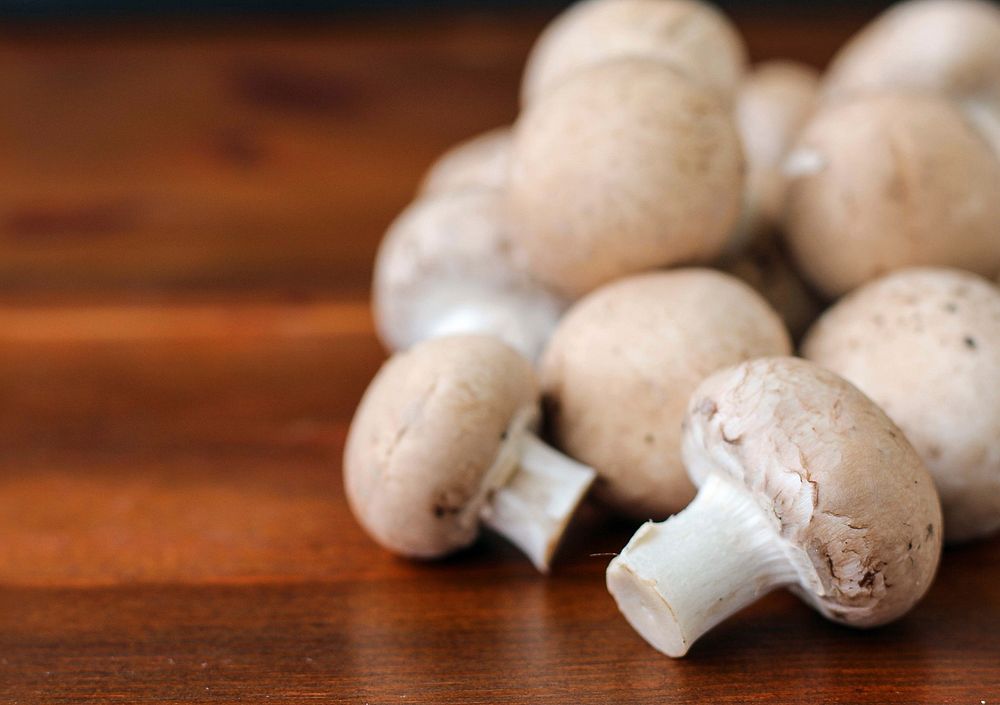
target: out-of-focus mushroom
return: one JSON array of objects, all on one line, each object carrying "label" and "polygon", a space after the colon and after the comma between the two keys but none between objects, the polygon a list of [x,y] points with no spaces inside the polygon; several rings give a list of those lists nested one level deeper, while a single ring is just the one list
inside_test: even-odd
[{"label": "out-of-focus mushroom", "polygon": [[439,194],[472,188],[504,189],[507,181],[512,134],[510,127],[500,127],[481,134],[460,143],[443,154],[430,168],[421,183],[420,190],[422,195]]},{"label": "out-of-focus mushroom", "polygon": [[739,214],[742,197],[742,151],[731,113],[710,93],[658,61],[627,59],[609,62],[573,75],[527,109],[516,124],[510,179],[510,213],[515,226],[511,235],[524,251],[527,266],[540,281],[568,297],[577,297],[604,283],[630,273],[689,261],[710,261],[724,248]]},{"label": "out-of-focus mushroom", "polygon": [[712,375],[693,392],[685,422],[683,453],[688,470],[701,490],[686,509],[663,523],[645,523],[607,569],[607,586],[630,624],[652,645],[667,655],[681,657],[704,632],[774,589],[787,586],[829,619],[856,627],[878,626],[902,616],[922,597],[933,579],[941,550],[941,510],[932,479],[904,435],[877,405],[844,380],[813,363],[793,358],[767,358],[747,362]]},{"label": "out-of-focus mushroom", "polygon": [[427,341],[391,358],[381,369],[365,393],[351,425],[344,456],[344,479],[348,501],[357,520],[378,543],[394,552],[408,557],[431,558],[443,556],[473,543],[483,523],[507,538],[529,557],[540,571],[546,571],[568,521],[595,476],[593,471],[545,445],[532,431],[538,419],[537,386],[531,365],[513,350],[490,336],[457,336]]},{"label": "out-of-focus mushroom", "polygon": [[991,275],[1000,267],[1000,166],[985,139],[952,102],[936,94],[882,93],[824,107],[805,128],[784,166],[790,175],[785,214],[787,241],[801,272],[823,293],[833,298],[889,271],[917,265],[950,266]]},{"label": "out-of-focus mushroom", "polygon": [[380,248],[375,265],[373,292],[374,315],[380,336],[390,350],[404,349],[426,338],[461,333],[486,333],[495,335],[534,361],[538,356],[567,303],[536,282],[516,260],[503,192],[476,188],[421,198],[402,213],[390,228]]},{"label": "out-of-focus mushroom", "polygon": [[624,58],[646,58],[660,61],[673,67],[680,73],[710,90],[723,102],[730,103],[745,69],[748,55],[742,38],[731,22],[711,4],[689,0],[585,0],[575,4],[558,16],[546,29],[536,43],[528,59],[522,86],[522,105],[528,105],[576,73],[609,60]]},{"label": "out-of-focus mushroom", "polygon": [[638,518],[662,518],[685,507],[695,493],[680,461],[681,424],[689,395],[703,378],[719,368],[753,357],[788,354],[791,348],[788,335],[777,315],[756,291],[732,276],[708,269],[683,269],[634,276],[609,284],[574,304],[554,333],[540,365],[543,392],[555,443],[566,452],[598,470],[600,477],[594,492],[619,509]]},{"label": "out-of-focus mushroom", "polygon": [[952,543],[980,537],[1000,529],[1000,301],[1000,288],[976,275],[956,270],[922,268],[899,271],[859,288],[824,314],[803,343],[803,355],[846,378],[879,404],[901,428],[929,467],[941,497],[946,541]]},{"label": "out-of-focus mushroom", "polygon": [[814,68],[793,61],[770,61],[756,65],[741,83],[736,102],[736,120],[743,146],[747,167],[745,203],[743,213],[729,249],[738,251],[746,244],[755,245],[773,234],[780,224],[785,192],[786,177],[782,168],[785,156],[816,107],[819,90],[819,74]]}]

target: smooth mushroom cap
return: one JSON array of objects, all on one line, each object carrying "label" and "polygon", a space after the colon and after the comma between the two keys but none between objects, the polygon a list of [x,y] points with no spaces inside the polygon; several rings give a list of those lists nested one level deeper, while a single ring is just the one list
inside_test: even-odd
[{"label": "smooth mushroom cap", "polygon": [[485,478],[515,417],[536,410],[537,388],[531,364],[510,348],[489,336],[457,336],[426,341],[406,352],[395,355],[381,368],[363,397],[351,425],[344,455],[344,476],[347,498],[355,517],[376,541],[390,550],[407,556],[428,558],[444,555],[470,544],[478,536],[480,512],[490,489]]},{"label": "smooth mushroom cap", "polygon": [[628,59],[606,63],[575,75],[523,112],[516,126],[510,185],[510,212],[515,225],[512,235],[525,252],[527,265],[539,280],[572,299],[623,275],[675,263],[712,260],[724,247],[741,208],[743,162],[740,144],[730,112],[708,92],[655,60]]},{"label": "smooth mushroom cap", "polygon": [[510,127],[500,127],[481,134],[460,143],[443,154],[430,168],[421,183],[420,190],[422,195],[436,194],[473,188],[501,189],[506,186],[512,135]]},{"label": "smooth mushroom cap", "polygon": [[747,51],[739,32],[724,15],[709,4],[688,0],[585,0],[577,3],[561,14],[547,27],[533,48],[526,66],[522,86],[522,105],[528,105],[577,72],[610,60],[631,57],[655,59],[670,65],[694,82],[704,86],[727,104],[731,102],[747,62]]},{"label": "smooth mushroom cap", "polygon": [[746,208],[741,225],[743,241],[754,242],[766,237],[779,226],[784,200],[786,177],[782,169],[784,158],[804,125],[815,110],[818,99],[820,81],[818,70],[804,64],[788,61],[768,61],[755,66],[740,85],[736,103],[736,119],[747,163]]},{"label": "smooth mushroom cap", "polygon": [[901,427],[930,470],[940,494],[945,518],[945,540],[952,543],[982,536],[1000,529],[1000,288],[971,273],[954,270],[922,268],[899,271],[863,286],[836,304],[813,327],[803,345],[803,355],[848,379],[876,402]]},{"label": "smooth mushroom cap", "polygon": [[635,276],[609,284],[579,301],[567,313],[551,339],[540,366],[543,392],[556,444],[573,457],[593,467],[600,475],[594,491],[609,503],[637,518],[662,518],[683,508],[695,494],[679,457],[681,424],[689,395],[705,376],[717,369],[752,357],[789,354],[789,337],[776,313],[748,285],[724,273],[705,269],[683,269]]},{"label": "smooth mushroom cap", "polygon": [[692,395],[685,423],[683,455],[691,476],[700,487],[712,473],[728,477],[753,495],[786,547],[788,556],[800,576],[796,592],[830,619],[859,627],[876,626],[900,617],[924,595],[934,576],[941,548],[941,510],[933,483],[921,460],[903,434],[876,404],[843,379],[811,362],[794,358],[769,358],[750,361],[719,372],[706,379]]},{"label": "smooth mushroom cap", "polygon": [[1000,162],[961,111],[945,98],[928,94],[895,94],[885,93],[831,106],[819,111],[805,129],[785,164],[790,177],[786,202],[785,221],[790,249],[804,275],[824,294],[833,298],[887,272],[915,265],[951,266],[991,275],[1000,265]]},{"label": "smooth mushroom cap", "polygon": [[533,360],[540,352],[567,303],[534,281],[516,259],[503,192],[483,189],[471,189],[421,198],[405,210],[391,226],[379,250],[375,265],[373,292],[373,308],[379,335],[389,349],[404,349],[428,337],[466,332],[490,333],[497,336]]},{"label": "smooth mushroom cap", "polygon": [[978,0],[910,0],[893,6],[868,25],[842,48],[833,60],[825,80],[824,92],[829,100],[842,100],[858,94],[897,88],[939,91],[961,101],[1000,101],[1000,10],[995,3]]}]

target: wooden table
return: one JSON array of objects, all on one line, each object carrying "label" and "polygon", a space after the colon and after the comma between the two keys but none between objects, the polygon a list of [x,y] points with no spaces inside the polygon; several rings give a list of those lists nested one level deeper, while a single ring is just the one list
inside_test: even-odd
[{"label": "wooden table", "polygon": [[[774,594],[711,633],[682,661],[670,661],[648,648],[620,618],[603,585],[603,568],[634,527],[587,506],[548,579],[540,576],[513,549],[489,535],[469,551],[438,564],[407,563],[378,550],[357,528],[346,509],[338,469],[352,407],[383,357],[367,313],[366,290],[376,241],[437,151],[461,137],[513,118],[518,68],[544,17],[459,14],[445,18],[373,17],[304,26],[215,26],[6,27],[0,45],[0,586],[0,703],[150,702],[561,703],[1000,703],[1000,540],[948,552],[931,594],[911,616],[882,630],[862,634],[829,624],[787,594]],[[863,18],[741,17],[756,58],[787,54],[820,64]]]}]

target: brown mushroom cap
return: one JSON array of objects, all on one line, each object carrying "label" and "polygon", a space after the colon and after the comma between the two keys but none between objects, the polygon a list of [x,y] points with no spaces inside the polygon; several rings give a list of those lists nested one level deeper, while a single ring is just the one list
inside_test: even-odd
[{"label": "brown mushroom cap", "polygon": [[527,265],[539,280],[572,298],[625,274],[680,262],[713,259],[723,248],[740,211],[742,187],[742,153],[731,114],[706,90],[690,82],[659,62],[637,59],[608,62],[574,75],[523,113],[516,126],[510,185],[510,209],[515,226],[512,235],[525,252]]},{"label": "brown mushroom cap", "polygon": [[1000,288],[971,273],[954,270],[922,268],[899,271],[860,288],[831,308],[811,330],[803,346],[803,355],[845,377],[878,403],[905,433],[930,470],[940,494],[945,518],[945,541],[955,542],[983,536],[1000,528],[1000,310]]},{"label": "brown mushroom cap", "polygon": [[414,557],[437,557],[468,545],[477,537],[481,510],[490,488],[487,476],[511,423],[520,415],[533,414],[537,404],[537,388],[531,365],[509,347],[488,336],[458,336],[427,341],[391,358],[379,372],[364,395],[351,426],[344,455],[344,479],[348,501],[356,518],[374,539],[391,551]]},{"label": "brown mushroom cap", "polygon": [[536,43],[528,60],[522,86],[522,104],[527,105],[550,91],[571,75],[609,60],[630,57],[650,58],[669,64],[682,74],[712,91],[724,102],[730,102],[746,66],[746,48],[737,30],[725,16],[709,4],[687,0],[586,0],[577,3],[561,14],[548,26]]},{"label": "brown mushroom cap", "polygon": [[812,67],[792,61],[768,61],[755,66],[740,85],[736,103],[736,119],[747,163],[747,212],[741,225],[745,232],[743,239],[753,242],[765,238],[779,226],[783,206],[786,178],[782,169],[784,158],[802,128],[814,111],[819,95],[819,73]]},{"label": "brown mushroom cap", "polygon": [[422,195],[437,194],[473,188],[503,189],[506,185],[508,172],[512,133],[510,127],[501,127],[486,132],[464,141],[444,153],[429,169],[419,189]]},{"label": "brown mushroom cap", "polygon": [[692,477],[699,486],[712,474],[723,474],[750,492],[771,522],[799,575],[797,593],[830,619],[855,626],[875,626],[898,618],[917,602],[929,587],[937,566],[941,545],[941,510],[931,477],[904,435],[876,404],[843,379],[815,364],[795,358],[770,358],[750,361],[716,373],[701,383],[691,398],[685,423],[684,458]]},{"label": "brown mushroom cap", "polygon": [[403,349],[434,335],[468,332],[492,333],[532,359],[536,358],[567,304],[532,279],[514,254],[504,194],[498,191],[474,188],[422,198],[406,209],[391,226],[377,255],[373,288],[373,308],[380,337],[390,349]]},{"label": "brown mushroom cap", "polygon": [[567,453],[596,469],[601,479],[595,489],[603,498],[633,516],[661,518],[684,507],[695,493],[679,458],[681,423],[690,393],[705,376],[719,368],[751,357],[789,354],[789,337],[776,313],[750,287],[729,275],[706,269],[686,269],[640,275],[614,282],[590,294],[572,307],[556,329],[541,362],[542,388],[551,412],[551,426],[557,442]]},{"label": "brown mushroom cap", "polygon": [[913,0],[895,5],[881,15],[842,48],[834,59],[826,77],[824,90],[830,100],[841,100],[862,93],[876,92],[893,88],[906,88],[942,92],[959,100],[1000,100],[1000,10],[995,3],[978,0]]},{"label": "brown mushroom cap", "polygon": [[785,167],[791,172],[785,215],[789,246],[804,275],[821,291],[832,298],[888,271],[915,265],[952,266],[992,275],[1000,266],[1000,164],[982,136],[948,99],[928,94],[885,94],[868,96],[820,110],[806,126]]}]

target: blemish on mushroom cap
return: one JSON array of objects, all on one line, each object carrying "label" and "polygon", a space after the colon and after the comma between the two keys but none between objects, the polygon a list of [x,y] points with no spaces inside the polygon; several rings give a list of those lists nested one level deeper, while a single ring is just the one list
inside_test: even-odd
[{"label": "blemish on mushroom cap", "polygon": [[[885,414],[874,403],[846,381],[812,363],[794,358],[763,358],[720,371],[702,382],[690,400],[682,454],[692,479],[699,485],[713,472],[733,477],[758,499],[763,511],[773,518],[774,530],[785,540],[789,559],[800,573],[802,597],[832,618],[857,626],[877,625],[898,617],[923,595],[935,572],[940,550],[940,536],[926,537],[924,526],[941,526],[940,506],[930,477],[915,451]],[[717,408],[713,414],[704,414],[707,399]],[[740,444],[727,443],[726,438],[740,437]]]},{"label": "blemish on mushroom cap", "polygon": [[537,406],[537,385],[529,362],[495,338],[484,336],[454,336],[427,341],[388,360],[369,387],[352,421],[345,451],[344,478],[347,497],[355,517],[378,542],[398,553],[418,557],[440,556],[471,543],[479,532],[479,507],[469,503],[486,501],[481,485],[501,446],[501,435],[518,415]]},{"label": "blemish on mushroom cap", "polygon": [[[940,492],[945,518],[945,541],[956,542],[982,536],[1000,528],[1000,400],[993,391],[1000,388],[1000,290],[993,283],[969,272],[940,268],[904,269],[863,286],[837,303],[815,324],[804,341],[802,354],[847,378],[883,407],[906,434],[927,465]],[[873,312],[883,312],[881,327],[873,325]],[[858,347],[851,347],[849,340],[862,341]]]}]

